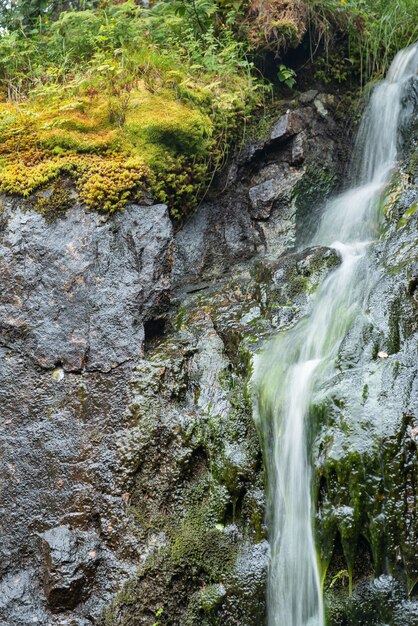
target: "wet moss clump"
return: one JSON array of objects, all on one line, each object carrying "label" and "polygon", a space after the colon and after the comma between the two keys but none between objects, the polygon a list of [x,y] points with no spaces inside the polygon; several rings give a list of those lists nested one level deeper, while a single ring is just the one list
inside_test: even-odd
[{"label": "wet moss clump", "polygon": [[[219,582],[231,569],[236,559],[237,549],[233,534],[225,530],[226,515],[230,498],[227,489],[215,481],[211,481],[205,488],[205,499],[190,507],[186,517],[178,523],[174,522],[169,532],[171,539],[171,548],[170,561],[174,567],[187,567],[189,577],[198,572],[209,583]],[[196,496],[191,495],[190,500],[192,503]],[[204,481],[211,480],[209,476]],[[201,489],[202,485],[196,486]]]}]

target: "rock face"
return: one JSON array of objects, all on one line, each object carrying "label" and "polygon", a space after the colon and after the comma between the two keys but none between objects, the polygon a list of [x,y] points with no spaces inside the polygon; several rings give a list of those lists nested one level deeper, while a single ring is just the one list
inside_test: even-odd
[{"label": "rock face", "polygon": [[[334,249],[300,246],[319,217],[315,209],[334,187],[344,167],[346,144],[336,116],[336,101],[312,90],[277,114],[272,131],[237,154],[228,173],[224,194],[211,198],[174,237],[165,206],[131,207],[105,221],[77,205],[51,224],[27,207],[6,199],[0,217],[0,298],[1,496],[0,626],[57,625],[88,626],[262,626],[265,622],[265,584],[269,558],[266,524],[262,451],[254,422],[250,382],[253,359],[269,336],[289,328],[309,312],[317,287],[341,260]],[[416,161],[407,158],[387,199],[385,230],[374,251],[376,284],[370,304],[370,328],[361,334],[355,326],[342,347],[335,402],[313,408],[320,416],[314,459],[318,506],[318,544],[329,571],[325,583],[330,626],[416,625],[418,613],[416,601],[416,449],[418,433],[414,343],[416,335]],[[376,386],[357,390],[359,370],[371,370]],[[349,411],[363,415],[362,428],[350,430]],[[388,572],[381,555],[395,555]],[[348,596],[349,569],[354,592]],[[354,387],[357,404],[349,404]],[[384,416],[384,432],[377,426]]]},{"label": "rock face", "polygon": [[[138,549],[128,530],[127,505],[115,466],[115,435],[129,420],[128,389],[133,363],[144,354],[144,326],[167,309],[169,298],[172,230],[166,206],[132,207],[105,222],[76,204],[66,215],[49,224],[40,215],[6,199],[0,218],[0,309],[1,483],[0,520],[2,531],[1,551],[0,624],[56,623],[50,612],[64,611],[83,605],[82,613],[93,621],[128,572],[130,556]],[[127,533],[122,543],[116,539],[125,527]]]},{"label": "rock face", "polygon": [[244,147],[235,157],[224,179],[219,181],[220,195],[205,202],[177,235],[173,274],[174,284],[182,288],[190,283],[220,276],[233,266],[249,259],[259,253],[268,253],[277,256],[299,244],[311,234],[317,221],[321,201],[335,189],[344,171],[350,150],[350,133],[337,122],[336,113],[342,104],[333,96],[309,92],[300,96],[299,103],[291,102],[291,109],[284,109],[269,131]]},{"label": "rock face", "polygon": [[171,226],[164,206],[144,207],[131,207],[108,222],[101,223],[97,214],[88,213],[76,205],[65,218],[48,224],[40,214],[23,210],[7,202],[1,215],[0,270],[2,285],[0,296],[1,343],[27,357],[42,368],[49,369],[60,366],[66,371],[96,370],[108,371],[133,358],[141,355],[144,341],[144,321],[162,312],[169,302],[169,243],[171,236]]},{"label": "rock face", "polygon": [[67,526],[59,526],[41,534],[45,575],[44,589],[47,601],[52,610],[57,612],[68,609],[74,609],[83,599],[87,598],[92,587],[98,563],[98,552],[99,540],[96,534],[71,529]]}]

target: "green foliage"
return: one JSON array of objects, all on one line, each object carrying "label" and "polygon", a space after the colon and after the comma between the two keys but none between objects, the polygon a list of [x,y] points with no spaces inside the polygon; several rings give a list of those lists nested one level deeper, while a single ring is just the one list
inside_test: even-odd
[{"label": "green foliage", "polygon": [[[3,29],[0,34],[0,191],[28,195],[61,177],[74,178],[81,198],[91,207],[112,210],[122,207],[126,201],[139,198],[141,192],[152,190],[156,198],[167,200],[174,218],[182,219],[191,212],[205,194],[215,174],[224,164],[232,145],[240,139],[255,109],[263,104],[267,88],[257,75],[251,57],[254,45],[248,31],[248,3],[242,0],[159,0],[146,10],[135,2],[64,0],[21,1],[3,5]],[[309,7],[312,41],[327,47],[333,36],[342,31],[348,34],[349,49],[346,58],[340,60],[330,57],[327,64],[317,67],[323,79],[344,82],[356,71],[363,79],[384,72],[395,51],[417,37],[418,9],[415,0],[305,0]],[[273,2],[275,30],[291,45],[292,34],[284,26],[286,16],[280,13],[280,2]],[[278,80],[292,89],[295,83],[295,72],[281,63],[278,73]],[[271,27],[268,5],[262,16]]]},{"label": "green foliage", "polygon": [[[161,607],[156,611],[155,616],[157,619],[158,618],[162,616],[164,612],[164,609]],[[160,622],[158,620],[154,622],[153,626],[159,626]]]},{"label": "green foliage", "polygon": [[347,76],[354,71],[358,73],[363,84],[372,77],[379,77],[385,74],[396,52],[412,43],[418,39],[418,3],[414,0],[305,0],[310,10],[309,16],[312,36],[312,50],[317,49],[322,43],[327,56],[332,43],[340,32],[348,35],[348,46],[346,58],[342,59],[329,58],[327,68],[332,80],[336,77],[340,82],[346,80]]},{"label": "green foliage", "polygon": [[280,82],[285,84],[291,89],[293,88],[296,82],[295,75],[296,77],[296,72],[292,69],[285,66],[282,63],[279,67],[278,78]]},{"label": "green foliage", "polygon": [[[65,12],[61,14],[59,19],[51,26],[51,42],[56,49],[58,43],[64,55],[68,55],[67,61],[79,62],[95,53],[99,47],[99,33],[102,33],[104,26],[99,15],[90,10],[85,11],[73,12]],[[100,42],[105,43],[103,39]]]},{"label": "green foliage", "polygon": [[344,569],[339,571],[333,576],[329,585],[330,590],[335,584],[340,582],[341,581],[342,581],[343,585],[345,581],[349,579],[349,573],[347,569]]},{"label": "green foliage", "polygon": [[348,58],[337,53],[329,56],[328,59],[319,59],[316,64],[315,78],[321,80],[324,84],[335,83],[343,83],[350,79],[353,74],[353,66],[355,69],[356,61],[354,58]]},{"label": "green foliage", "polygon": [[11,29],[23,30],[30,33],[37,21],[58,15],[62,12],[72,10],[76,11],[80,10],[84,10],[97,4],[97,0],[0,0],[0,26]]},{"label": "green foliage", "polygon": [[[63,175],[73,177],[83,200],[91,207],[113,210],[134,197],[148,185],[157,197],[168,201],[174,217],[181,219],[195,207],[217,170],[223,165],[231,144],[237,137],[253,109],[263,100],[264,86],[255,75],[245,44],[237,38],[234,28],[239,3],[204,0],[189,2],[162,0],[146,10],[130,0],[122,3],[106,2],[95,9],[86,4],[84,10],[60,12],[51,22],[53,7],[45,6],[29,34],[11,28],[0,34],[0,89],[7,104],[0,103],[0,124],[4,131],[0,139],[0,190],[27,195]],[[80,156],[87,153],[101,154],[88,165]],[[140,165],[126,165],[133,160]],[[25,140],[20,139],[25,128]]]}]

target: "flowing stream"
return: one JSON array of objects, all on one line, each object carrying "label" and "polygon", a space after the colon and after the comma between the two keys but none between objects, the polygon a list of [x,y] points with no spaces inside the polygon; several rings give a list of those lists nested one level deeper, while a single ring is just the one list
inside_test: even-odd
[{"label": "flowing stream", "polygon": [[257,417],[263,438],[269,486],[269,521],[271,556],[268,585],[268,626],[324,626],[324,616],[320,571],[316,551],[313,527],[313,512],[310,448],[314,424],[309,423],[309,411],[313,394],[333,373],[340,346],[354,319],[367,314],[367,301],[371,286],[368,256],[368,250],[379,229],[381,198],[396,161],[399,129],[409,112],[402,102],[406,82],[418,72],[418,43],[398,53],[392,64],[385,81],[375,88],[361,123],[354,153],[352,172],[352,188],[327,204],[312,244],[336,248],[341,258],[341,264],[328,277],[316,292],[310,315],[288,331],[277,336],[258,359],[254,374],[258,395]]}]

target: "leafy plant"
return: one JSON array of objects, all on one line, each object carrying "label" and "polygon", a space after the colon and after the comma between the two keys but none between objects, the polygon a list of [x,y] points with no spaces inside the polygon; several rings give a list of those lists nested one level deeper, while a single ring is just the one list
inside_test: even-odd
[{"label": "leafy plant", "polygon": [[372,77],[379,77],[386,73],[391,62],[397,51],[409,45],[418,39],[418,3],[414,0],[305,0],[309,10],[309,17],[312,53],[323,47],[330,71],[333,67],[333,61],[328,58],[333,43],[339,34],[346,34],[348,44],[346,57],[351,60],[352,70],[357,72],[362,85]]},{"label": "leafy plant", "polygon": [[349,580],[349,573],[347,569],[344,569],[339,571],[333,576],[329,586],[330,589],[334,587],[339,581],[341,581],[343,585]]},{"label": "leafy plant", "polygon": [[278,75],[279,82],[286,84],[291,90],[296,83],[296,72],[292,69],[280,63]]}]

